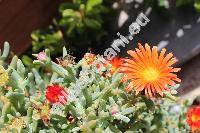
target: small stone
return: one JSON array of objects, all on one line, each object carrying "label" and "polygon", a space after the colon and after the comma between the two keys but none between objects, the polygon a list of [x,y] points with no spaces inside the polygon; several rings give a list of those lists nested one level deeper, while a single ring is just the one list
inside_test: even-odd
[{"label": "small stone", "polygon": [[120,13],[118,21],[118,24],[119,28],[127,21],[129,17],[127,13],[126,12],[122,10]]},{"label": "small stone", "polygon": [[167,46],[169,43],[169,41],[168,41],[163,40],[159,42],[158,47],[158,51],[159,51],[163,48]]},{"label": "small stone", "polygon": [[176,34],[177,37],[179,38],[183,36],[184,34],[184,33],[183,29],[179,29]]},{"label": "small stone", "polygon": [[188,24],[189,25],[184,25],[183,28],[186,29],[191,29],[192,27],[192,25]]}]

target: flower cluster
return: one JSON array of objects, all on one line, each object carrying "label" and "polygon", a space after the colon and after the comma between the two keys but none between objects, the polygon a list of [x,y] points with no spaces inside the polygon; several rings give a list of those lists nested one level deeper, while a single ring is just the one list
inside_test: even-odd
[{"label": "flower cluster", "polygon": [[183,123],[181,115],[174,116],[170,114],[171,107],[174,103],[176,98],[172,95],[171,90],[174,94],[176,88],[175,81],[180,82],[175,73],[181,69],[172,67],[176,60],[171,53],[165,56],[165,49],[163,49],[159,55],[156,47],[151,48],[147,43],[144,48],[140,43],[138,50],[128,52],[133,58],[124,58],[116,57],[112,60],[100,61],[103,59],[96,55],[88,52],[78,63],[73,62],[74,57],[67,55],[66,49],[64,49],[63,56],[59,58],[58,63],[52,61],[48,50],[35,55],[37,59],[33,62],[38,67],[25,71],[25,65],[15,56],[12,60],[6,71],[3,66],[0,70],[2,75],[0,93],[0,129],[1,132],[10,132],[14,131],[23,132],[128,132],[153,132],[168,131],[172,133],[179,131],[189,131],[186,127],[186,123]]}]

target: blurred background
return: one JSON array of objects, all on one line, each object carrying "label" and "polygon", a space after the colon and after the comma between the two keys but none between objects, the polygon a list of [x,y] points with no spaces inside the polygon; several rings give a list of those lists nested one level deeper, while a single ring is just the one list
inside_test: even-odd
[{"label": "blurred background", "polygon": [[128,36],[129,34],[129,27],[136,19],[142,11],[151,21],[146,26],[142,27],[139,33],[133,37],[133,40],[125,48],[121,47],[120,57],[126,56],[126,50],[135,48],[138,42],[143,44],[148,43],[152,45],[157,45],[159,50],[166,46],[168,52],[172,51],[179,61],[176,65],[182,68],[182,70],[179,75],[182,80],[181,86],[179,90],[179,95],[186,99],[193,98],[200,95],[200,12],[200,0],[41,0],[0,0],[0,46],[3,47],[3,42],[7,41],[11,44],[12,55],[16,54],[20,56],[27,67],[33,67],[32,61],[33,59],[32,53],[37,53],[46,48],[50,49],[53,57],[59,57],[62,51],[62,47],[65,46],[78,61],[83,56],[85,52],[91,52],[97,54],[101,54],[111,45],[114,40],[119,38],[117,35],[118,31],[121,35]]}]

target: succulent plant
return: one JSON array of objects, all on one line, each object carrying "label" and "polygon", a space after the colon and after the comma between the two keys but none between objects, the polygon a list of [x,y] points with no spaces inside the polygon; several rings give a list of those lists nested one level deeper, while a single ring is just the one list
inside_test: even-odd
[{"label": "succulent plant", "polygon": [[[40,67],[29,69],[25,68],[21,60],[16,56],[14,56],[10,64],[5,63],[6,56],[8,55],[9,47],[8,43],[5,43],[5,48],[2,55],[0,56],[1,64],[0,73],[1,71],[0,84],[0,132],[19,132],[26,133],[31,132],[48,133],[55,133],[59,132],[63,133],[70,132],[85,132],[89,133],[95,132],[100,133],[117,132],[148,132],[152,133],[167,132],[173,133],[178,132],[186,132],[190,130],[185,121],[185,105],[190,105],[187,103],[176,105],[178,100],[171,94],[176,92],[177,85],[169,87],[171,91],[164,93],[166,94],[162,97],[149,98],[141,93],[137,95],[134,89],[130,92],[125,91],[125,86],[127,86],[128,82],[122,82],[123,74],[116,69],[112,69],[113,65],[108,60],[107,64],[102,63],[98,56],[86,56],[77,63],[70,61],[74,58],[67,58],[69,55],[64,47],[62,61],[68,62],[63,65],[62,63],[57,64],[51,60],[49,50],[46,50],[42,53],[36,54],[37,58],[33,63]],[[104,64],[100,68],[98,64]],[[178,106],[179,111],[174,105]]]}]

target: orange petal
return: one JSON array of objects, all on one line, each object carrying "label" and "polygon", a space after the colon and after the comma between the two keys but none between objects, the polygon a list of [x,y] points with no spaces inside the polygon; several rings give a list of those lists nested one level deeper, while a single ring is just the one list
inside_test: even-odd
[{"label": "orange petal", "polygon": [[131,82],[125,89],[127,93],[128,92],[132,91],[133,86]]}]

